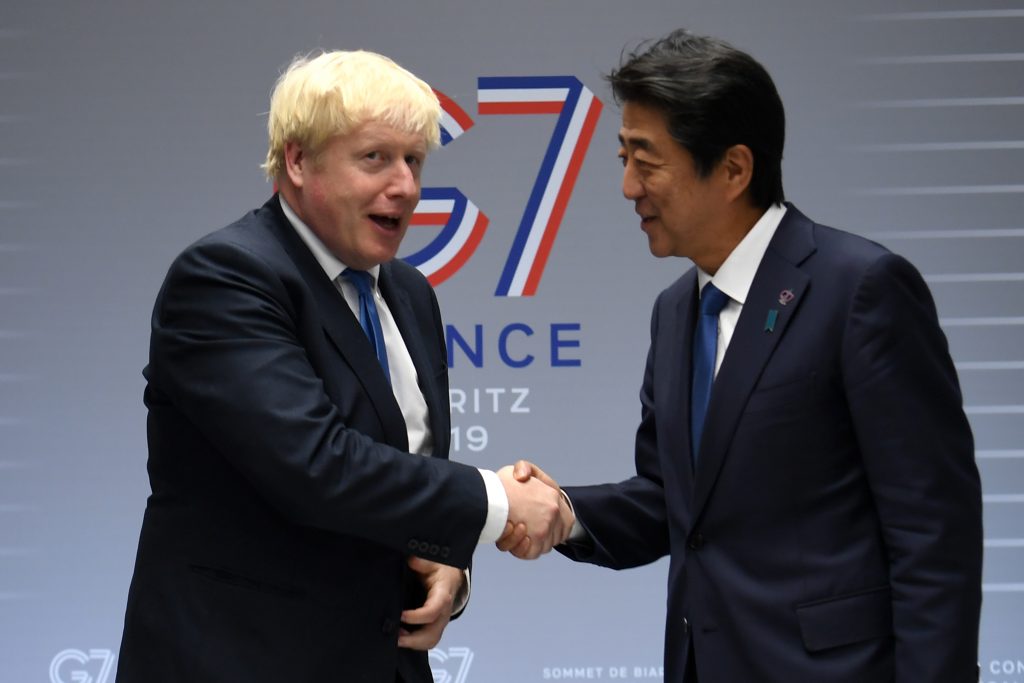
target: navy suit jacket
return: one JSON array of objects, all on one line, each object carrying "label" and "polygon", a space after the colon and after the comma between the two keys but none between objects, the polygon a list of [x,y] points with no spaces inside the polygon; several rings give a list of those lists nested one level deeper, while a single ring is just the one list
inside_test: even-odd
[{"label": "navy suit jacket", "polygon": [[415,365],[434,437],[433,458],[408,454],[406,426],[391,388],[357,319],[284,216],[276,195],[259,209],[186,249],[171,267],[155,304],[145,398],[149,411],[149,471],[151,486],[128,603],[117,679],[123,683],[271,681],[393,681],[397,670],[408,683],[431,681],[426,653],[397,649],[400,610],[422,604],[422,589],[405,564],[410,553],[458,567],[468,566],[487,513],[485,485],[475,468],[447,462],[450,435],[446,354],[440,316],[433,291],[419,272],[398,260],[381,265],[379,283]]},{"label": "navy suit jacket", "polygon": [[650,348],[641,392],[642,416],[636,439],[636,477],[617,484],[565,488],[591,541],[562,548],[572,558],[616,568],[634,567],[670,554],[665,649],[665,681],[680,682],[689,657],[695,655],[699,683],[976,682],[982,547],[980,484],[957,378],[929,291],[920,275],[907,261],[864,239],[814,223],[790,205],[762,260],[713,387],[696,468],[692,470],[689,433],[691,345],[698,303],[696,270],[691,270],[659,295],[653,311]]}]

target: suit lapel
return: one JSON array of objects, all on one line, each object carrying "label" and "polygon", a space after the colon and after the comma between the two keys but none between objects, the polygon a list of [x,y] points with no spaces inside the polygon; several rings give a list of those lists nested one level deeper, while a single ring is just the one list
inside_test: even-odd
[{"label": "suit lapel", "polygon": [[724,459],[746,404],[772,354],[782,340],[810,285],[810,277],[797,266],[814,251],[811,222],[790,205],[788,210],[761,261],[713,387],[702,437],[703,441],[695,479],[693,514],[695,519],[705,505],[723,464]]},{"label": "suit lapel", "polygon": [[678,301],[674,301],[673,320],[663,321],[659,355],[664,361],[655,365],[655,394],[658,398],[656,405],[660,405],[665,413],[657,416],[659,427],[659,440],[663,439],[671,455],[669,459],[675,467],[684,492],[692,492],[694,477],[689,432],[691,365],[693,334],[697,309],[697,284],[696,269],[692,269],[685,277]]},{"label": "suit lapel", "polygon": [[311,291],[320,314],[320,321],[326,335],[359,380],[381,421],[382,432],[390,445],[401,450],[408,450],[408,437],[403,416],[374,350],[360,324],[340,293],[285,217],[276,196],[271,201],[275,224],[270,227],[281,242]]}]

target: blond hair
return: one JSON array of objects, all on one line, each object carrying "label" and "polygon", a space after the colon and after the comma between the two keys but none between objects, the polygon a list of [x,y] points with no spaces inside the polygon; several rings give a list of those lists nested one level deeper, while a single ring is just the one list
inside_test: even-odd
[{"label": "blond hair", "polygon": [[295,142],[316,158],[331,137],[344,134],[369,121],[384,122],[404,132],[421,134],[431,150],[439,145],[440,104],[429,85],[387,57],[367,51],[332,51],[313,56],[298,56],[277,81],[272,92],[268,120],[269,147],[263,168],[268,178],[275,179],[285,170],[284,154],[286,142]]}]

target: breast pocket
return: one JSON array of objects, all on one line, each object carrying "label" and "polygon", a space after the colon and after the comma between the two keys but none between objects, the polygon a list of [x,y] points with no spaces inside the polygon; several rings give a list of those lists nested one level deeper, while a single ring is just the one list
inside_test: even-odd
[{"label": "breast pocket", "polygon": [[759,385],[749,397],[744,413],[754,413],[768,411],[784,411],[791,408],[809,404],[814,400],[816,383],[814,374],[763,387]]}]

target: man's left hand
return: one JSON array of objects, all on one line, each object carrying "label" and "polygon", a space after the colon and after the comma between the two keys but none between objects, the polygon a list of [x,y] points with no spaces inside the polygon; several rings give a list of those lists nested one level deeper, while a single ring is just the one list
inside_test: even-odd
[{"label": "man's left hand", "polygon": [[464,573],[456,568],[414,556],[408,562],[411,569],[419,575],[427,592],[424,604],[418,608],[404,611],[401,616],[401,622],[422,627],[412,632],[401,629],[399,634],[398,647],[416,650],[428,650],[436,646],[452,616],[454,601],[464,580]]}]

